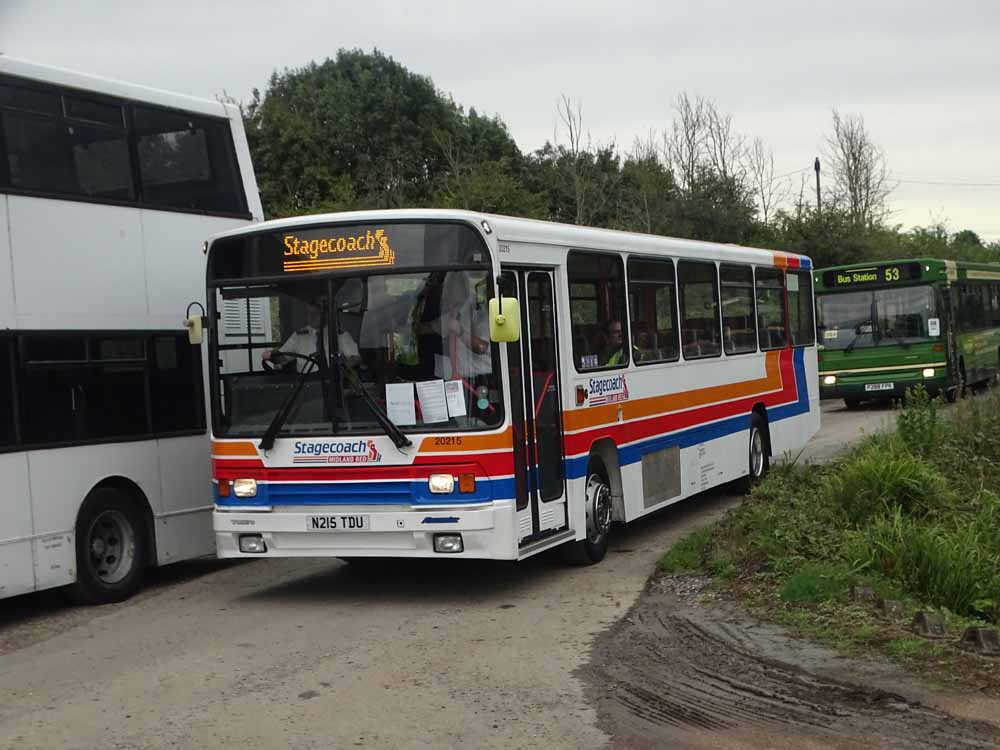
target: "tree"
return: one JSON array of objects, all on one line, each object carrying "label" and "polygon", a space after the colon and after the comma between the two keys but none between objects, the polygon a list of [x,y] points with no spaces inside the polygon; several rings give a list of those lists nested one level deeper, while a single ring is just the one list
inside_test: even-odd
[{"label": "tree", "polygon": [[745,168],[750,186],[759,209],[759,215],[763,224],[767,225],[772,218],[776,207],[788,194],[788,183],[775,178],[774,159],[772,151],[766,147],[762,139],[757,137],[746,151],[744,156]]},{"label": "tree", "polygon": [[849,115],[843,118],[835,108],[833,112],[833,134],[827,137],[825,159],[830,166],[834,181],[832,190],[828,191],[829,200],[835,206],[844,206],[853,224],[859,227],[874,228],[883,224],[890,214],[887,199],[895,187],[892,183],[884,153],[872,140],[860,115]]},{"label": "tree", "polygon": [[255,90],[246,114],[245,123],[264,204],[271,215],[361,207],[395,207],[430,203],[435,179],[447,169],[446,159],[434,137],[434,131],[453,131],[458,113],[454,104],[438,93],[430,79],[412,73],[383,53],[340,50],[335,59],[272,75],[266,93]]}]

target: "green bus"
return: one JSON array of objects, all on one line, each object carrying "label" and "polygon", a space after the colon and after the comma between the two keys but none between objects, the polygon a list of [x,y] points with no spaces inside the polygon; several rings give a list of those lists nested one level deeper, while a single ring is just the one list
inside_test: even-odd
[{"label": "green bus", "polygon": [[922,383],[932,395],[941,393],[952,402],[971,384],[988,382],[1000,372],[1000,265],[920,258],[825,268],[814,271],[818,325],[820,396],[824,399],[842,398],[850,409],[867,399],[903,397],[907,388]]}]

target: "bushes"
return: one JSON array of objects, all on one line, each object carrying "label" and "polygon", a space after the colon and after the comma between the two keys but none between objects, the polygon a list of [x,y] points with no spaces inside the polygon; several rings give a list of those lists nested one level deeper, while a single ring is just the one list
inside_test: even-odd
[{"label": "bushes", "polygon": [[855,577],[888,582],[931,604],[967,616],[996,619],[1000,601],[1000,398],[997,394],[961,404],[946,420],[922,388],[908,395],[907,405],[898,416],[896,434],[869,437],[840,463],[825,469],[779,466],[755,492],[751,501],[730,514],[699,558],[711,568],[734,570],[745,575],[761,574],[778,584],[785,601],[811,604],[841,597]]},{"label": "bushes", "polygon": [[853,524],[862,524],[875,515],[897,506],[908,514],[925,515],[935,509],[950,503],[951,491],[945,478],[931,465],[908,450],[904,441],[897,438],[879,436],[866,442],[827,477],[823,490],[832,502],[843,510],[847,520]]}]

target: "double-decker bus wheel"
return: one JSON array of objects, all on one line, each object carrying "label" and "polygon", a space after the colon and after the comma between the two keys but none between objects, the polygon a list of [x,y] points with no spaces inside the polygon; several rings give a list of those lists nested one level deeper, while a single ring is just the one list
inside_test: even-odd
[{"label": "double-decker bus wheel", "polygon": [[132,595],[140,587],[148,558],[147,534],[140,510],[127,496],[112,488],[100,488],[90,493],[79,512],[76,528],[76,540],[77,578],[72,591],[73,598],[84,604],[100,604],[121,601]]}]

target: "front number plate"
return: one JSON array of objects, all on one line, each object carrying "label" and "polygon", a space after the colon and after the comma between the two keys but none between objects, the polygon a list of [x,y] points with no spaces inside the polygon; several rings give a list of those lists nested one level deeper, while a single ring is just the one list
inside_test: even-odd
[{"label": "front number plate", "polygon": [[890,383],[871,383],[865,384],[865,391],[871,392],[872,391],[884,391],[891,390],[895,387],[893,383],[889,382]]},{"label": "front number plate", "polygon": [[363,531],[370,530],[370,516],[358,514],[339,514],[331,515],[308,516],[306,520],[306,531]]}]

